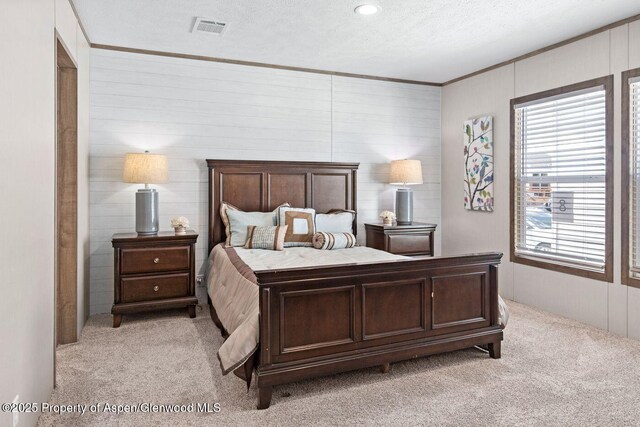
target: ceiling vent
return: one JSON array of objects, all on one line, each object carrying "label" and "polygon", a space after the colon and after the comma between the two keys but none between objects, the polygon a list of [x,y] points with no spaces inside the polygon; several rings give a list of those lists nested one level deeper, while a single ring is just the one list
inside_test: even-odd
[{"label": "ceiling vent", "polygon": [[228,25],[227,23],[215,21],[214,20],[197,17],[193,26],[192,33],[205,33],[218,35],[222,35]]}]

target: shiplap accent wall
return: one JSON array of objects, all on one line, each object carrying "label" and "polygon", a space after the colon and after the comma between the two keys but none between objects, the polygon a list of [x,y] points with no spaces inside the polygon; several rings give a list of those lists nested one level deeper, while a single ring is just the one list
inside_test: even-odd
[{"label": "shiplap accent wall", "polygon": [[[170,183],[155,186],[160,194],[160,228],[167,230],[172,217],[183,215],[191,219],[191,225],[200,235],[197,246],[197,269],[203,274],[207,251],[208,179],[205,158],[238,159],[360,162],[358,189],[359,219],[359,240],[364,242],[364,221],[378,221],[377,215],[384,209],[393,210],[394,187],[386,184],[389,160],[412,157],[422,161],[425,184],[415,187],[415,216],[418,221],[440,223],[440,88],[237,65],[92,49],[91,66],[91,111],[90,134],[91,314],[109,312],[113,299],[113,254],[110,242],[112,233],[133,231],[135,224],[134,194],[138,186],[121,182],[124,153],[147,150],[169,156]],[[437,237],[435,250],[439,253],[440,241]]]}]

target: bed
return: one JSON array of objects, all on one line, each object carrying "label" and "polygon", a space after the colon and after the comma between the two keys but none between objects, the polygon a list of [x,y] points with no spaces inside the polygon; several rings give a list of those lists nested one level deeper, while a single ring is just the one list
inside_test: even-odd
[{"label": "bed", "polygon": [[209,171],[209,261],[207,277],[210,312],[212,319],[227,339],[217,354],[224,374],[233,372],[250,383],[254,372],[258,391],[258,410],[269,407],[274,386],[308,378],[374,366],[386,373],[393,362],[476,346],[486,346],[491,358],[499,358],[503,333],[499,321],[497,270],[502,253],[487,253],[418,259],[393,255],[370,248],[356,248],[333,251],[323,251],[307,248],[292,248],[273,258],[264,251],[233,248],[224,245],[225,233],[219,209],[223,201],[246,211],[269,212],[286,201],[293,206],[314,208],[318,212],[340,209],[357,211],[357,163],[207,160]]}]

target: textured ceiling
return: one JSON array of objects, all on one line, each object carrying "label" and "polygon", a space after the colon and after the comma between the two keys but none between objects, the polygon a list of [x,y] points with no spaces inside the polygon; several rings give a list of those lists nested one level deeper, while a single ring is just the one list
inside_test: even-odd
[{"label": "textured ceiling", "polygon": [[[424,81],[443,82],[640,13],[640,0],[309,0],[73,0],[77,10],[92,43],[283,65]],[[194,34],[190,32],[196,15],[230,23],[224,35]],[[352,13],[356,5],[373,2],[382,8],[376,15],[364,16]]]}]

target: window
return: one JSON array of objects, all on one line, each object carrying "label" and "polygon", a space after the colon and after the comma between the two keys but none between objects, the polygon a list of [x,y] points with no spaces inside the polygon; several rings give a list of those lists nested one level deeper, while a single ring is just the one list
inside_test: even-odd
[{"label": "window", "polygon": [[621,223],[622,233],[622,282],[632,286],[640,287],[640,68],[622,73],[622,155],[622,219]]},{"label": "window", "polygon": [[612,135],[612,97],[613,77],[610,76],[511,100],[511,260],[516,262],[601,280],[612,281]]}]

